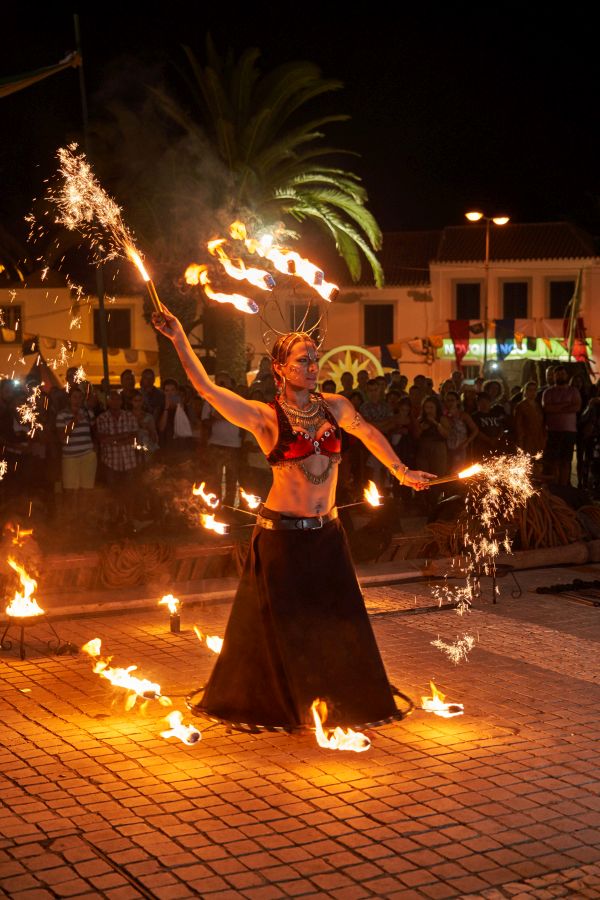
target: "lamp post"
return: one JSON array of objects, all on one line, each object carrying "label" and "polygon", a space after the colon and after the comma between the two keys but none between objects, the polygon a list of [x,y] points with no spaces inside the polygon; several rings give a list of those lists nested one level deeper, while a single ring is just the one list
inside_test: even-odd
[{"label": "lamp post", "polygon": [[489,217],[478,211],[471,211],[464,214],[470,222],[478,222],[482,220],[485,222],[485,229],[484,284],[484,306],[483,310],[484,324],[484,339],[483,372],[484,376],[487,362],[488,332],[489,290],[489,270],[490,248],[490,239],[491,223],[500,226],[507,224],[510,220],[508,216],[501,216]]}]

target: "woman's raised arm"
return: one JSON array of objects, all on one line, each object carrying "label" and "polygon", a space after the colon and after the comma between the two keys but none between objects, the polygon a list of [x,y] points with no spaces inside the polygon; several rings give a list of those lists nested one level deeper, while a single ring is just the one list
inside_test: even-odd
[{"label": "woman's raised arm", "polygon": [[199,394],[225,418],[233,424],[250,431],[256,435],[259,442],[261,437],[265,439],[271,425],[269,414],[272,410],[264,404],[242,398],[231,390],[214,384],[200,361],[194,352],[179,320],[163,306],[163,313],[152,313],[152,323],[157,330],[172,341],[181,362],[192,384]]}]

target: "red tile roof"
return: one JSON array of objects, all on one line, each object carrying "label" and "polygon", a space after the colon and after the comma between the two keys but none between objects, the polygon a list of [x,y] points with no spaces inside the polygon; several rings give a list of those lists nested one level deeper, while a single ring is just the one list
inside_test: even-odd
[{"label": "red tile roof", "polygon": [[[519,260],[558,259],[593,257],[597,255],[593,239],[590,235],[567,222],[526,224],[512,223],[502,226],[490,225],[490,261]],[[483,262],[485,257],[485,224],[475,223],[470,225],[446,227],[443,232],[439,247],[435,258],[435,262]]]}]

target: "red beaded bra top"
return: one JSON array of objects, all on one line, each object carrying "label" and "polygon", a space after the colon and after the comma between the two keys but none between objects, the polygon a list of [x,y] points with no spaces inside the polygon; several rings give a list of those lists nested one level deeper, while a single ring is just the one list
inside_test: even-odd
[{"label": "red beaded bra top", "polygon": [[319,437],[312,437],[308,432],[300,430],[296,432],[292,427],[290,421],[277,400],[269,404],[276,411],[278,422],[278,438],[275,446],[267,457],[267,462],[272,466],[300,462],[315,454],[330,457],[339,457],[341,449],[341,430],[332,413],[320,394],[315,394],[320,398],[324,419],[331,424],[331,428],[326,427]]}]

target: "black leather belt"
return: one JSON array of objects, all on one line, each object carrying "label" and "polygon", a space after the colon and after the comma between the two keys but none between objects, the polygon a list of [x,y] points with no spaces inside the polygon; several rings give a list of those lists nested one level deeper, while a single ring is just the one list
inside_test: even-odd
[{"label": "black leather belt", "polygon": [[264,508],[257,515],[257,524],[262,527],[268,530],[310,530],[321,529],[325,524],[338,518],[338,512],[335,506],[330,512],[323,516],[311,517],[292,517]]}]

